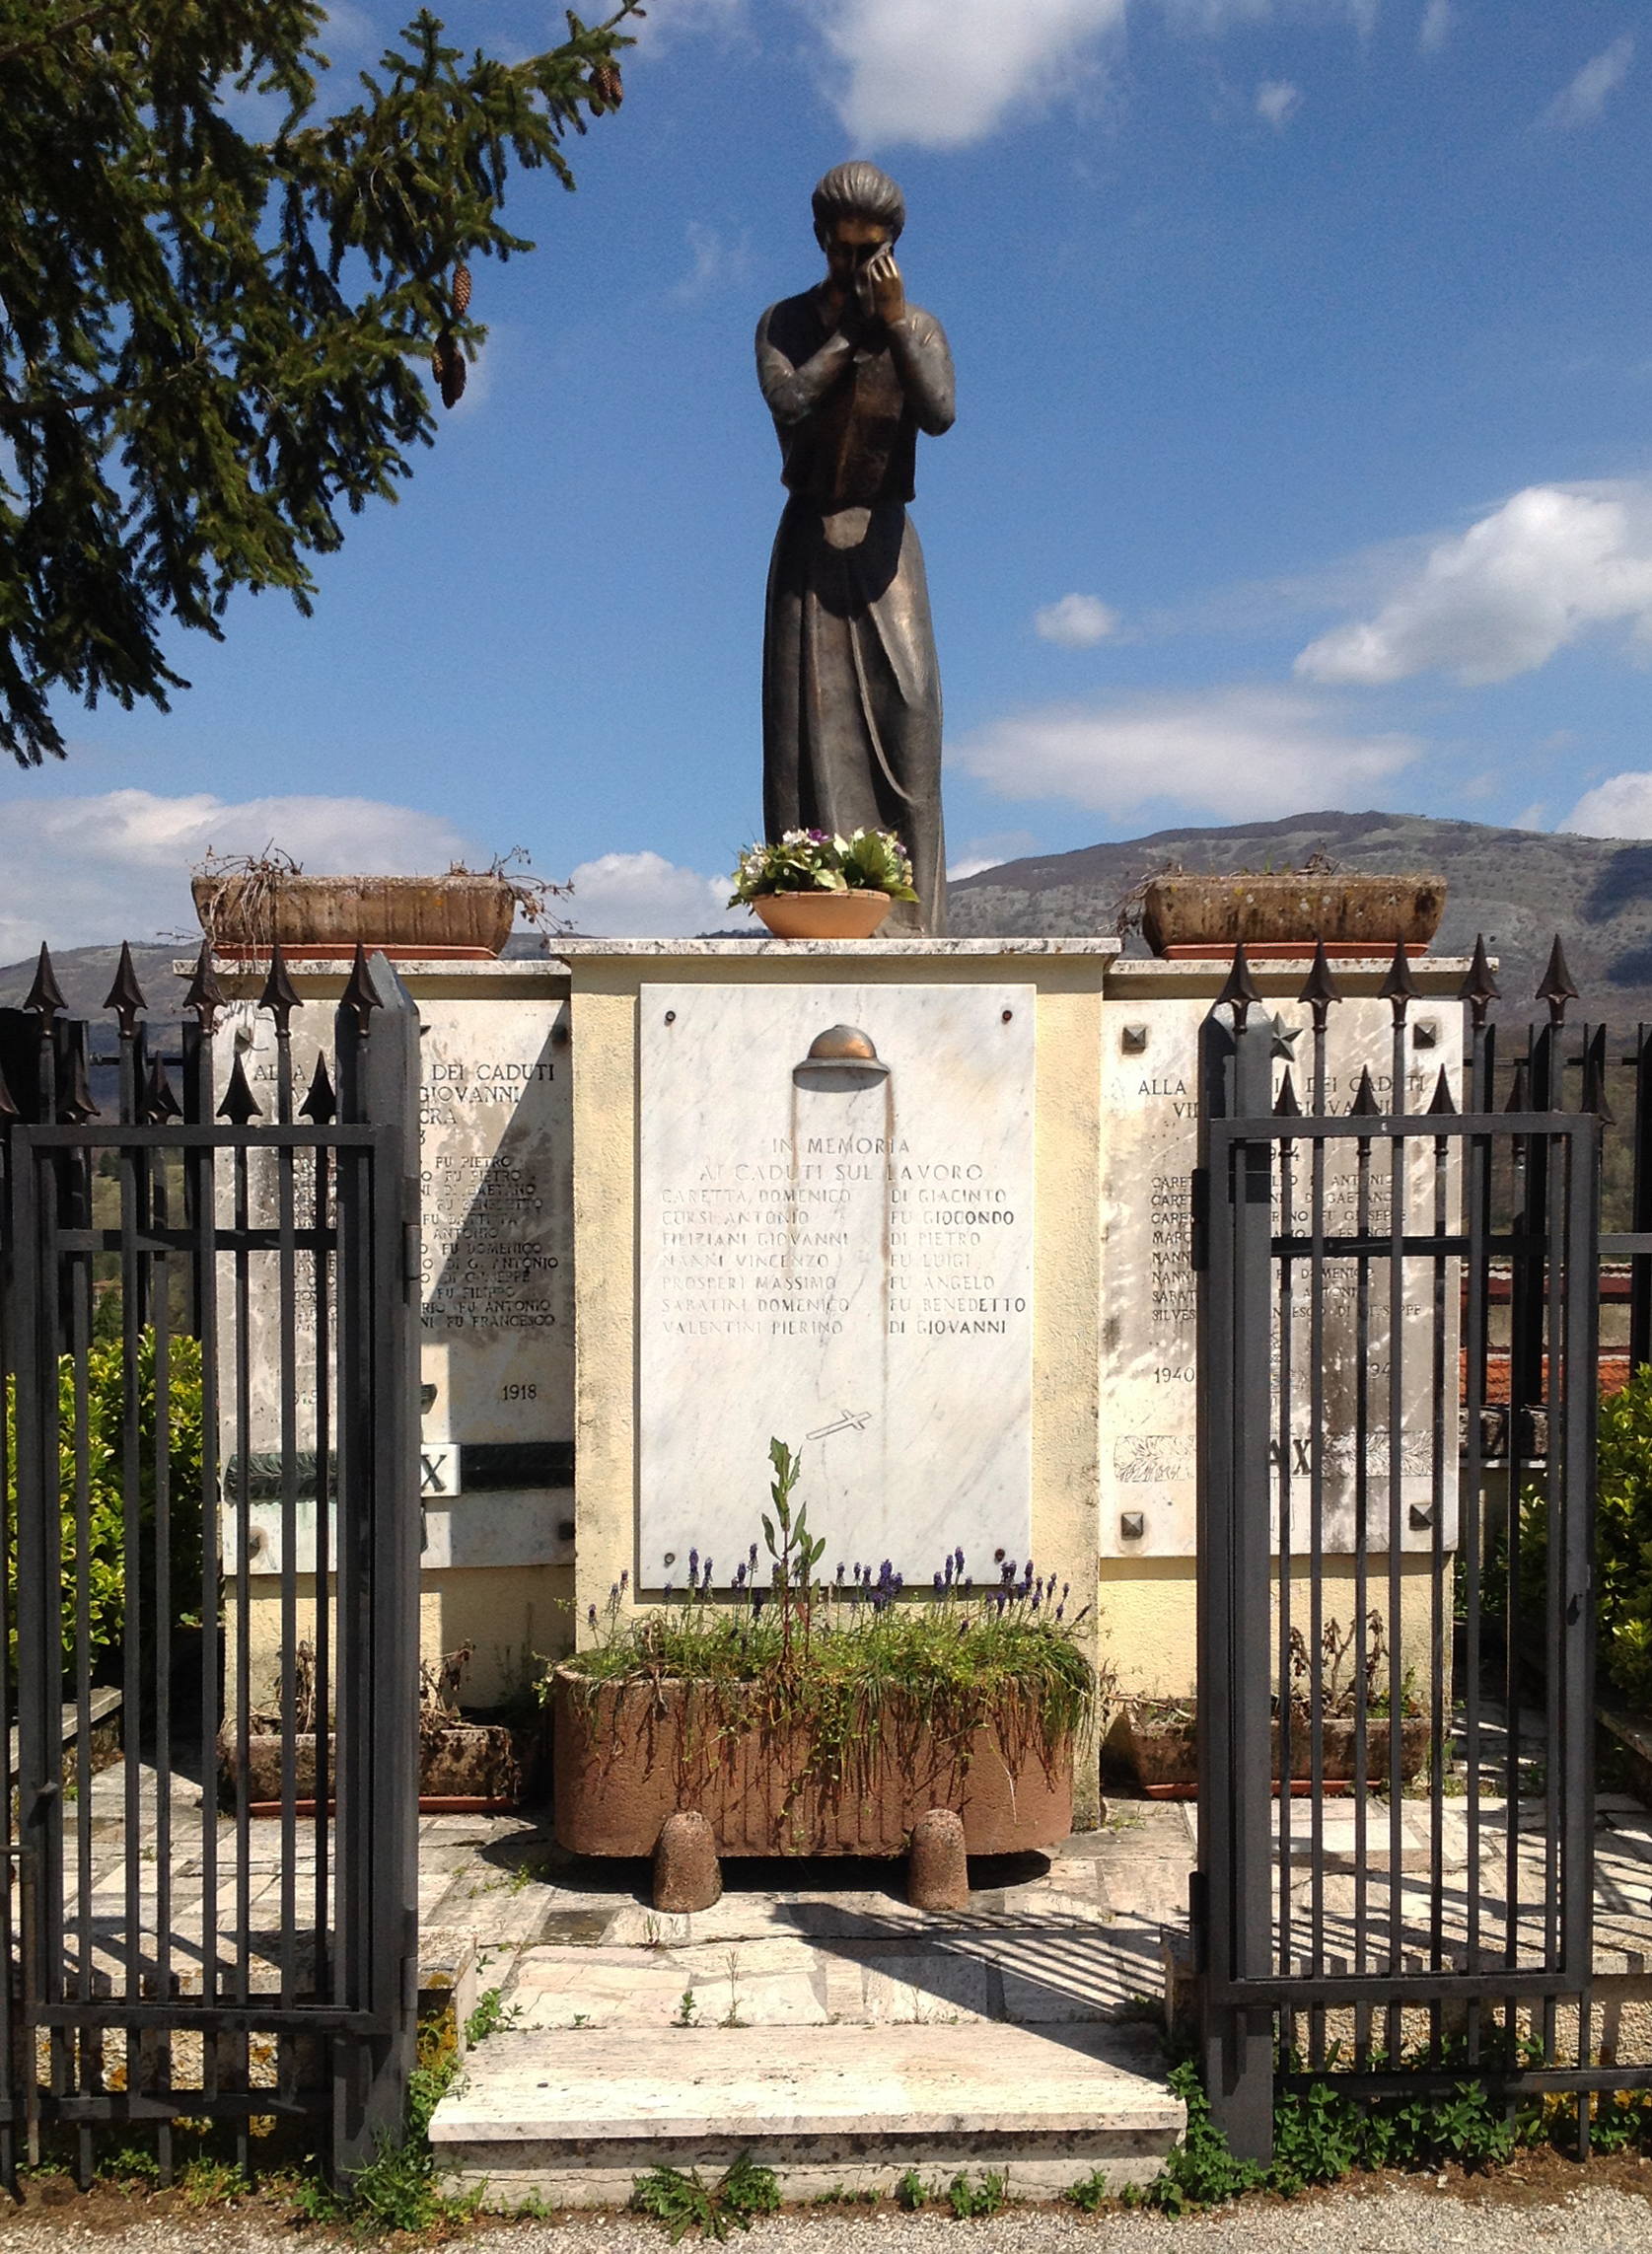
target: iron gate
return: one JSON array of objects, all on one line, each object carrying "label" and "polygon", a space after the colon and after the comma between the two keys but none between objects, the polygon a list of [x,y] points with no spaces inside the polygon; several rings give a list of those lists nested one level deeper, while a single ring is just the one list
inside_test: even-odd
[{"label": "iron gate", "polygon": [[[1349,2093],[1448,2088],[1472,2076],[1497,2096],[1647,2086],[1652,2072],[1600,2057],[1602,1997],[1627,1983],[1596,1974],[1593,1584],[1604,1032],[1585,1027],[1579,1055],[1564,1055],[1569,981],[1557,941],[1542,992],[1550,1017],[1516,1067],[1507,1109],[1493,1110],[1495,985],[1480,948],[1464,988],[1473,1042],[1460,1092],[1441,1071],[1426,1112],[1384,1112],[1368,1071],[1339,1117],[1325,1100],[1337,989],[1322,948],[1303,995],[1314,1024],[1305,1112],[1289,1065],[1275,1084],[1273,1032],[1243,953],[1203,1033],[1193,1250],[1199,1296],[1199,1861],[1190,1908],[1206,2081],[1215,2115],[1241,2154],[1270,2154],[1274,2090],[1327,2080]],[[1405,1090],[1405,1016],[1416,989],[1401,949],[1382,991],[1393,1007],[1393,1090]],[[1605,1248],[1633,1262],[1636,1351],[1644,1360],[1651,1237],[1623,1234]],[[1509,1305],[1506,1402],[1489,1386],[1493,1282]],[[1581,1108],[1563,1109],[1566,1062],[1582,1064]],[[1636,1228],[1652,1185],[1636,1178]],[[1542,1573],[1541,1611],[1521,1577]]]},{"label": "iron gate", "polygon": [[[128,954],[108,999],[119,1028],[119,1123],[102,1123],[91,1100],[87,1027],[66,1021],[46,951],[25,1011],[0,1013],[5,1271],[0,1354],[13,1406],[3,1595],[15,1665],[0,1672],[0,1745],[10,1729],[0,1941],[12,1977],[0,1985],[0,2174],[14,2183],[21,2130],[34,2155],[43,2126],[76,2131],[81,2181],[90,2181],[100,2124],[154,2123],[166,2179],[177,2118],[233,2122],[243,2164],[253,2120],[313,2117],[340,2169],[402,2123],[416,2008],[417,1282],[417,1014],[384,958],[358,957],[335,1023],[335,1058],[294,1059],[288,1022],[299,998],[277,949],[260,1003],[275,1015],[278,1067],[261,1106],[238,1056],[216,1104],[212,1033],[224,999],[203,947],[184,1027],[181,1107],[161,1056],[151,1056]],[[124,1751],[112,1796],[96,1776],[98,1721],[117,1690]]]}]

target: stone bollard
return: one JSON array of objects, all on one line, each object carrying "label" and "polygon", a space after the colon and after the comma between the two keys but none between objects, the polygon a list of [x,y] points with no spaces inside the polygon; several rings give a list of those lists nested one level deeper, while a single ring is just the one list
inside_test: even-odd
[{"label": "stone bollard", "polygon": [[912,1906],[929,1911],[955,1911],[968,1909],[970,1890],[963,1819],[950,1808],[930,1808],[916,1821],[911,1836],[908,1862],[908,1899]]},{"label": "stone bollard", "polygon": [[677,1811],[665,1821],[655,1850],[653,1879],[653,1906],[660,1912],[688,1913],[707,1910],[720,1899],[723,1889],[715,1836],[707,1819],[697,1811]]}]

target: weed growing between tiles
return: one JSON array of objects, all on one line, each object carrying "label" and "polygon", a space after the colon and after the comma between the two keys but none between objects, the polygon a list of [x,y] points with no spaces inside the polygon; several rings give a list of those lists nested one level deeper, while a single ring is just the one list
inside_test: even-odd
[{"label": "weed growing between tiles", "polygon": [[[403,2232],[420,2234],[472,2221],[485,2196],[485,2182],[458,2196],[443,2192],[427,2131],[438,2103],[463,2077],[463,2060],[453,2013],[447,2009],[421,2020],[415,2066],[410,2077],[406,2133],[399,2144],[382,2137],[374,2160],[350,2174],[339,2191],[316,2168],[303,2175],[291,2187],[292,2204],[303,2221],[346,2224],[359,2236]],[[503,2006],[500,1989],[482,1993],[464,2026],[465,2043],[471,2048],[514,2020],[516,2008]]]},{"label": "weed growing between tiles", "polygon": [[[1357,2171],[1432,2171],[1454,2162],[1467,2175],[1504,2167],[1522,2151],[1547,2145],[1570,2157],[1578,2151],[1579,2103],[1592,2104],[1589,2145],[1603,2157],[1638,2149],[1652,2154],[1652,2091],[1605,2093],[1592,2100],[1560,2095],[1517,2103],[1511,2114],[1473,2073],[1497,2063],[1489,2058],[1471,2071],[1461,2040],[1446,2046],[1448,2070],[1461,2066],[1466,2077],[1447,2095],[1389,2093],[1362,2102],[1337,2091],[1329,2080],[1278,2096],[1274,2110],[1274,2158],[1267,2166],[1236,2157],[1213,2122],[1197,2067],[1186,2059],[1171,2069],[1169,2082],[1187,2108],[1186,2136],[1152,2185],[1121,2189],[1122,2206],[1155,2208],[1172,2216],[1225,2204],[1257,2190],[1292,2199],[1309,2188],[1332,2185]],[[1070,2187],[1064,2198],[1085,2212],[1096,2213],[1108,2200],[1104,2175],[1100,2169]],[[1406,2063],[1419,2070],[1431,2064],[1425,2047]],[[1534,2064],[1521,2045],[1514,2064]]]},{"label": "weed growing between tiles", "polygon": [[742,2153],[713,2185],[707,2187],[697,2170],[682,2171],[664,2165],[636,2178],[630,2204],[636,2212],[653,2217],[668,2228],[674,2245],[690,2229],[722,2241],[727,2239],[731,2225],[749,2231],[753,2217],[777,2212],[783,2203],[775,2172]]}]

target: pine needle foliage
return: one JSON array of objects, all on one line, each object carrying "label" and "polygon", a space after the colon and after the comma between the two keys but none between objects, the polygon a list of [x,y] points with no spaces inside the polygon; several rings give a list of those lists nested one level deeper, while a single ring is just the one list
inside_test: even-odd
[{"label": "pine needle foliage", "polygon": [[[592,28],[570,13],[562,43],[515,63],[445,43],[441,20],[423,8],[361,83],[359,100],[325,113],[323,0],[0,0],[0,745],[25,766],[65,751],[49,707],[54,692],[168,705],[168,691],[188,686],[162,653],[169,622],[222,637],[221,618],[235,590],[285,589],[307,614],[316,588],[309,560],[342,545],[341,515],[394,495],[414,445],[432,443],[435,416],[420,365],[435,360],[442,396],[455,398],[485,329],[469,311],[469,260],[532,250],[501,218],[511,163],[575,185],[562,143],[622,100],[617,58],[636,0]],[[254,93],[279,109],[267,140],[241,130]]]}]

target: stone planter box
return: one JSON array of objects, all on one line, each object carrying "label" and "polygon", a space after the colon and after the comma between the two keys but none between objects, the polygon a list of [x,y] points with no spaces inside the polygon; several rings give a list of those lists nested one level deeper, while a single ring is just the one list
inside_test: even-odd
[{"label": "stone planter box", "polygon": [[1388,955],[1398,941],[1419,950],[1433,938],[1443,912],[1447,888],[1443,876],[1315,875],[1166,876],[1148,885],[1143,898],[1143,934],[1154,953],[1222,954],[1244,941],[1248,948],[1289,945],[1311,950],[1317,941]]},{"label": "stone planter box", "polygon": [[976,1731],[964,1763],[936,1744],[914,1712],[886,1709],[884,1733],[867,1775],[835,1782],[806,1777],[806,1757],[796,1736],[760,1729],[723,1730],[704,1687],[684,1682],[603,1684],[585,1697],[576,1670],[561,1666],[554,1677],[553,1754],[556,1839],[563,1848],[579,1854],[633,1857],[653,1854],[666,1818],[680,1811],[699,1811],[713,1828],[719,1855],[900,1855],[917,1819],[932,1807],[952,1808],[963,1821],[968,1854],[996,1854],[1045,1848],[1067,1837],[1072,1827],[1073,1761],[1070,1741],[1048,1759],[1031,1716]]},{"label": "stone planter box", "polygon": [[[79,1741],[79,1709],[77,1702],[65,1702],[61,1708],[62,1781],[77,1791],[88,1788],[92,1778],[117,1763],[122,1758],[123,1740],[122,1692],[111,1687],[93,1690],[90,1700],[90,1733],[84,1753]],[[10,1776],[16,1780],[20,1760],[20,1733],[16,1723],[10,1729]]]},{"label": "stone planter box", "polygon": [[[1167,1715],[1148,1702],[1123,1707],[1106,1741],[1110,1759],[1128,1772],[1150,1796],[1191,1796],[1197,1785],[1196,1721],[1185,1710]],[[1355,1773],[1355,1726],[1352,1717],[1327,1716],[1323,1723],[1323,1777],[1329,1787],[1351,1785]],[[1430,1724],[1425,1716],[1403,1718],[1401,1725],[1401,1781],[1410,1781],[1426,1768],[1430,1750]],[[1390,1738],[1387,1717],[1370,1716],[1366,1725],[1366,1777],[1371,1785],[1386,1783],[1389,1776]],[[1312,1752],[1308,1724],[1292,1723],[1291,1768],[1293,1786],[1312,1782]],[[1277,1719],[1272,1726],[1275,1783],[1279,1764],[1280,1734]]]},{"label": "stone planter box", "polygon": [[234,874],[193,878],[191,889],[199,921],[217,949],[265,951],[277,940],[284,948],[351,955],[357,945],[423,949],[440,954],[499,956],[511,931],[517,899],[506,879],[472,874],[421,877],[277,875],[271,879]]},{"label": "stone planter box", "polygon": [[[503,1807],[519,1804],[526,1780],[531,1777],[540,1751],[538,1733],[514,1730],[502,1724],[460,1723],[421,1736],[419,1775],[420,1800],[461,1801]],[[248,1746],[249,1799],[255,1809],[279,1805],[282,1789],[282,1741],[278,1733],[252,1732]],[[300,1733],[296,1739],[296,1798],[301,1802],[314,1802],[317,1771],[315,1733]],[[220,1787],[233,1800],[240,1763],[234,1733],[225,1731],[218,1737]],[[326,1741],[329,1784],[335,1780],[336,1742],[330,1732]]]}]

